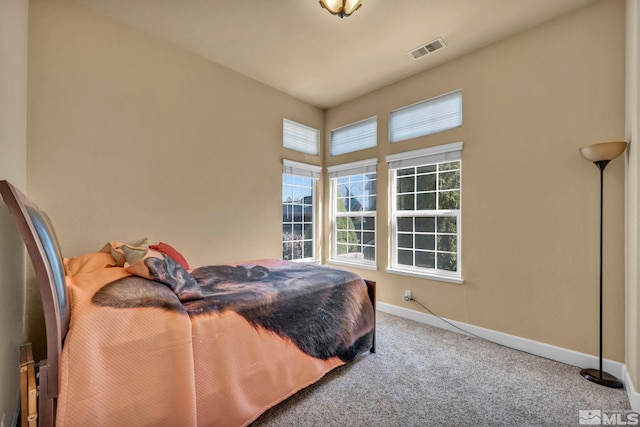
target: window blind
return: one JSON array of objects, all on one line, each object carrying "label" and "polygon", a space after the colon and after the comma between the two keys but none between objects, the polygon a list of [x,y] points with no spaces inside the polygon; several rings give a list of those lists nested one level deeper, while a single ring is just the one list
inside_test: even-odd
[{"label": "window blind", "polygon": [[308,154],[317,155],[319,154],[319,130],[310,127],[284,118],[283,121],[283,147]]},{"label": "window blind", "polygon": [[376,172],[377,158],[371,159],[328,167],[327,170],[330,178],[337,178],[347,176],[368,174]]},{"label": "window blind", "polygon": [[390,113],[389,126],[389,139],[391,143],[427,135],[462,126],[462,90],[456,91],[396,110]]},{"label": "window blind", "polygon": [[335,156],[377,146],[377,117],[371,117],[371,118],[360,121],[335,129],[331,131],[331,141],[330,152],[331,156]]},{"label": "window blind", "polygon": [[390,169],[398,169],[422,165],[461,160],[461,153],[463,146],[463,142],[458,142],[454,143],[433,147],[395,154],[385,157]]},{"label": "window blind", "polygon": [[304,163],[297,162],[285,159],[283,159],[283,173],[288,174],[300,176],[319,180],[322,168],[319,166],[311,165]]}]

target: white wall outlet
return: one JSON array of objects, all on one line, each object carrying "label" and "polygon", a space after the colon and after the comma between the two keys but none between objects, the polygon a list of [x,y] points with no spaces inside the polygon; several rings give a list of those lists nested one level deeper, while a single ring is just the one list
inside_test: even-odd
[{"label": "white wall outlet", "polygon": [[412,299],[412,291],[410,290],[405,290],[404,296],[404,300],[407,301],[411,301]]}]

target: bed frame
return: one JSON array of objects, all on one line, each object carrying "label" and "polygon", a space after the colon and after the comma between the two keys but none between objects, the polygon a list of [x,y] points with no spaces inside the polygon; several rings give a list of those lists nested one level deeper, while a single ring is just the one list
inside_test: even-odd
[{"label": "bed frame", "polygon": [[[47,358],[38,363],[39,378],[38,411],[38,426],[55,426],[56,409],[59,387],[60,360],[64,339],[69,328],[70,312],[62,256],[56,234],[47,214],[42,210],[22,192],[6,180],[0,180],[0,193],[12,216],[23,239],[34,268],[41,297],[46,328]],[[366,280],[369,298],[373,304],[375,325],[375,298],[376,282]],[[370,352],[375,354],[375,326],[374,327],[373,345]]]}]

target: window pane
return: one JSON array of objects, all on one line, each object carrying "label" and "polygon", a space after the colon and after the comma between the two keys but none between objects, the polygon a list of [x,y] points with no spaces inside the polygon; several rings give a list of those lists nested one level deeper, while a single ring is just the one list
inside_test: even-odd
[{"label": "window pane", "polygon": [[417,191],[436,191],[436,174],[429,174],[427,175],[419,175],[417,178]]},{"label": "window pane", "polygon": [[416,209],[421,210],[436,210],[436,193],[418,193],[416,197],[417,197],[417,205]]},{"label": "window pane", "polygon": [[416,255],[416,266],[424,268],[431,268],[431,269],[435,268],[435,253],[431,252],[427,252],[417,251],[415,255]]},{"label": "window pane", "polygon": [[304,244],[304,250],[302,258],[312,258],[313,256],[313,242],[311,241],[305,241]]},{"label": "window pane", "polygon": [[455,217],[437,217],[438,233],[457,233],[456,228],[457,230],[456,223],[457,221]]},{"label": "window pane", "polygon": [[363,230],[375,230],[375,221],[373,217],[363,217],[363,221],[362,226]]},{"label": "window pane", "polygon": [[397,253],[397,258],[398,264],[413,266],[413,251],[402,250],[398,250]]},{"label": "window pane", "polygon": [[303,227],[303,235],[305,239],[312,239],[313,237],[313,225],[312,223],[310,224],[304,224]]},{"label": "window pane", "polygon": [[415,237],[415,245],[416,249],[435,250],[435,236],[427,234],[417,234]]},{"label": "window pane", "polygon": [[416,217],[415,220],[416,232],[435,232],[435,228],[436,218],[434,217]]},{"label": "window pane", "polygon": [[439,209],[450,209],[455,210],[460,209],[460,190],[454,190],[452,191],[444,191],[439,193]]},{"label": "window pane", "polygon": [[457,271],[457,258],[455,254],[441,253],[437,253],[437,268],[444,270],[451,271]]},{"label": "window pane", "polygon": [[376,197],[375,195],[373,196],[368,196],[364,198],[365,203],[364,204],[364,209],[367,211],[375,211],[376,209]]},{"label": "window pane", "polygon": [[398,231],[413,231],[413,218],[411,217],[401,217],[397,219],[397,225]]},{"label": "window pane", "polygon": [[348,200],[343,198],[339,198],[337,199],[337,203],[336,210],[339,212],[347,212],[347,210]]},{"label": "window pane", "polygon": [[455,235],[439,235],[438,238],[438,250],[441,251],[456,252],[456,245],[457,239]]},{"label": "window pane", "polygon": [[413,235],[411,234],[398,234],[398,247],[403,248],[413,248]]},{"label": "window pane", "polygon": [[363,233],[362,236],[362,243],[364,243],[368,245],[375,245],[375,233]]},{"label": "window pane", "polygon": [[375,247],[369,246],[364,246],[363,249],[364,258],[369,261],[375,261]]},{"label": "window pane", "polygon": [[452,172],[443,172],[439,174],[439,190],[457,189],[461,188],[460,187],[460,175],[459,171],[454,171]]},{"label": "window pane", "polygon": [[405,195],[399,195],[397,198],[398,210],[414,210],[414,198],[415,198],[413,194],[409,194]]},{"label": "window pane", "polygon": [[283,252],[282,259],[285,260],[292,260],[292,243],[283,243]]},{"label": "window pane", "polygon": [[403,169],[398,169],[396,173],[397,176],[401,176],[410,175],[414,174],[415,170],[415,168],[405,168]]},{"label": "window pane", "polygon": [[283,223],[283,241],[291,240],[291,237],[293,232],[292,228],[292,224],[288,223]]},{"label": "window pane", "polygon": [[414,181],[414,176],[407,176],[409,177],[405,177],[398,179],[397,193],[404,193],[411,192],[415,191]]},{"label": "window pane", "polygon": [[348,246],[345,244],[339,244],[341,243],[337,244],[337,254],[340,255],[346,254],[348,250]]}]

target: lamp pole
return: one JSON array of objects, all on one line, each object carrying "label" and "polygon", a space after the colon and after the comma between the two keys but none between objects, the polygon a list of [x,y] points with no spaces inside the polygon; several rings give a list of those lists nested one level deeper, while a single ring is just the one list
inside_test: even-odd
[{"label": "lamp pole", "polygon": [[588,380],[598,384],[613,388],[622,388],[623,384],[614,376],[603,371],[603,205],[604,169],[611,160],[599,160],[594,162],[600,172],[600,216],[599,239],[599,369],[584,369],[580,372],[582,376]]}]

